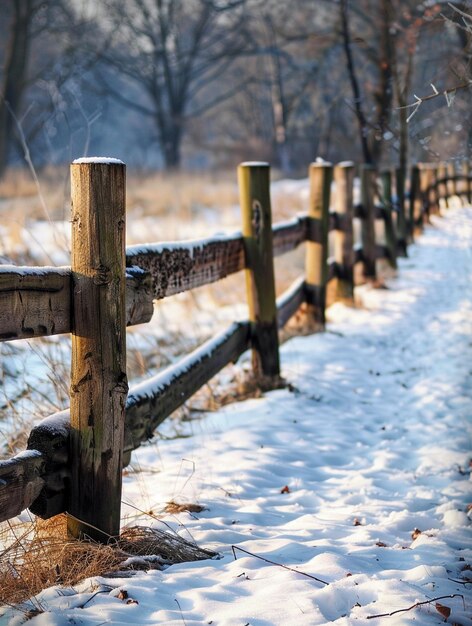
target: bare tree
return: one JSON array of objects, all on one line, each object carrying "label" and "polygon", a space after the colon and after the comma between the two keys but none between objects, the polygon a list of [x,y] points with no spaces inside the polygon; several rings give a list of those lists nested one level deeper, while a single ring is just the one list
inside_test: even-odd
[{"label": "bare tree", "polygon": [[108,81],[110,92],[120,103],[133,108],[151,119],[155,127],[166,167],[177,168],[181,161],[181,146],[188,118],[199,116],[239,90],[242,84],[233,85],[228,91],[220,91],[218,84],[236,58],[246,46],[245,9],[245,0],[129,0],[126,4],[112,0],[107,5],[118,40],[117,44],[106,59],[117,71],[144,91],[145,99],[140,103],[119,91]]}]

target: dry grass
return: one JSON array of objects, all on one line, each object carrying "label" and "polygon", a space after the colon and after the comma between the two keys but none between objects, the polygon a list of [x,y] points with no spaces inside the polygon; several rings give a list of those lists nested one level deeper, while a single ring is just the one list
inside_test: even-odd
[{"label": "dry grass", "polygon": [[[8,525],[4,533],[15,538],[0,555],[0,604],[12,606],[32,598],[42,590],[53,585],[73,586],[90,577],[110,575],[131,570],[160,569],[169,564],[214,558],[216,553],[203,549],[171,532],[149,527],[130,527],[123,530],[119,539],[107,545],[86,541],[67,540],[65,521],[65,516],[57,516],[45,522],[40,520],[28,524]],[[40,603],[32,602],[37,608],[41,609]]]}]

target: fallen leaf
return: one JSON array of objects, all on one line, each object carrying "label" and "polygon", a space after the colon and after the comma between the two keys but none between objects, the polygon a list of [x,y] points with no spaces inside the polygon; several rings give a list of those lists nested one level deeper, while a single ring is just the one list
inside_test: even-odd
[{"label": "fallen leaf", "polygon": [[133,599],[129,598],[131,599],[128,599],[126,603],[127,605],[136,604],[138,605],[139,603],[137,600]]},{"label": "fallen leaf", "polygon": [[451,613],[451,609],[448,607],[439,603],[440,602],[436,602],[435,607],[438,612],[447,620]]},{"label": "fallen leaf", "polygon": [[362,524],[357,517],[355,519],[354,517],[353,524],[355,526],[361,526]]},{"label": "fallen leaf", "polygon": [[183,512],[187,512],[198,513],[206,510],[206,507],[197,504],[189,503],[178,503],[173,501],[169,501],[166,505],[163,512],[174,514]]},{"label": "fallen leaf", "polygon": [[375,545],[379,547],[387,547],[387,544],[383,543],[385,542],[378,541]]},{"label": "fallen leaf", "polygon": [[411,535],[412,539],[412,540],[416,540],[422,533],[421,529],[415,528]]},{"label": "fallen leaf", "polygon": [[281,490],[280,492],[281,494],[290,493],[290,487],[289,489],[288,485],[285,485]]},{"label": "fallen leaf", "polygon": [[121,600],[127,600],[128,598],[128,592],[124,589],[120,589],[120,590],[117,595],[117,598]]}]

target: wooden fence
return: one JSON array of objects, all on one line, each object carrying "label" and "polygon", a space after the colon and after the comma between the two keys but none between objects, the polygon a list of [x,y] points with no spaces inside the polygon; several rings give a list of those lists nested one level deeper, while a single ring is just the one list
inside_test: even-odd
[{"label": "wooden fence", "polygon": [[[76,537],[86,535],[103,542],[119,533],[122,468],[129,463],[131,452],[150,438],[158,425],[228,363],[236,361],[242,353],[251,347],[254,375],[267,385],[276,384],[280,374],[278,330],[302,307],[306,322],[323,328],[328,287],[331,300],[352,300],[356,282],[376,281],[380,258],[395,268],[397,256],[402,256],[431,214],[449,206],[451,196],[459,196],[470,204],[472,187],[467,163],[459,172],[453,163],[414,166],[407,177],[403,171],[377,173],[372,166],[360,166],[360,203],[354,203],[353,189],[356,167],[351,163],[314,163],[309,166],[310,196],[307,215],[272,226],[268,163],[242,163],[238,169],[242,223],[241,235],[217,237],[179,244],[162,243],[125,248],[125,165],[117,160],[81,159],[71,165],[72,201],[72,253],[71,268],[0,266],[0,339],[4,341],[72,332],[71,408],[44,419],[31,430],[26,450],[0,463],[0,522],[14,517],[27,508],[43,519],[67,511],[69,533]],[[125,327],[150,321],[154,301],[219,280],[243,269],[246,274],[249,320],[236,323],[167,369],[127,391]],[[306,241],[306,271],[287,292],[276,300],[273,258],[290,252]],[[328,256],[328,235],[333,230],[333,257]],[[360,225],[360,242],[354,242],[354,223]],[[335,194],[331,199],[331,181],[335,181]]]}]

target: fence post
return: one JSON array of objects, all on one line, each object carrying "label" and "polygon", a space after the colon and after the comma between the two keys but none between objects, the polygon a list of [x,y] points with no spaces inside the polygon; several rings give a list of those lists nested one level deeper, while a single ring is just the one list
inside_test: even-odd
[{"label": "fence post", "polygon": [[[439,203],[439,208],[448,208],[447,179],[447,168],[445,163],[441,162],[438,166],[437,175],[437,192]],[[440,203],[442,199],[443,203]]]},{"label": "fence post", "polygon": [[414,238],[418,231],[421,232],[423,225],[423,203],[420,188],[420,169],[418,165],[414,165],[411,169],[409,199],[409,230],[410,240],[414,242]]},{"label": "fence post", "polygon": [[396,168],[395,173],[395,180],[397,199],[398,203],[397,210],[397,220],[396,224],[397,232],[397,256],[407,257],[407,246],[408,232],[405,211],[405,185],[406,173],[403,168]]},{"label": "fence post", "polygon": [[391,267],[395,269],[397,268],[396,254],[397,244],[397,237],[392,215],[392,196],[391,171],[386,171],[382,173],[381,179],[382,181],[383,210],[385,230],[385,235],[386,245],[388,252],[388,260]]},{"label": "fence post", "polygon": [[270,167],[268,163],[254,162],[240,163],[238,170],[238,177],[242,218],[242,233],[244,238],[246,257],[246,279],[249,315],[251,323],[252,361],[254,373],[257,378],[277,378],[280,374],[278,333],[273,254],[270,191]]},{"label": "fence post", "polygon": [[375,281],[376,277],[376,256],[375,217],[376,172],[373,165],[363,164],[361,171],[361,203],[363,211],[361,226],[362,254],[364,279],[371,281]]},{"label": "fence post", "polygon": [[431,163],[430,168],[429,193],[429,198],[431,209],[434,214],[439,215],[440,213],[440,209],[438,189],[437,181],[438,179],[438,167]]},{"label": "fence post", "polygon": [[353,301],[354,295],[354,279],[353,275],[354,267],[353,206],[353,196],[354,164],[350,162],[343,162],[334,167],[334,178],[336,190],[334,200],[334,209],[339,221],[338,227],[334,232],[334,256],[337,268],[336,284],[334,294],[335,300],[348,301]]},{"label": "fence post", "polygon": [[332,164],[326,162],[318,163],[314,162],[309,165],[310,195],[308,212],[309,230],[317,235],[306,242],[305,277],[306,303],[306,315],[308,324],[323,328],[325,323],[326,289],[328,278],[328,267],[327,262],[328,250],[330,193],[333,170]]},{"label": "fence post", "polygon": [[457,194],[456,177],[456,170],[454,161],[447,164],[447,192],[449,201],[448,204],[449,208],[451,206],[450,199]]},{"label": "fence post", "polygon": [[73,312],[70,414],[71,418],[70,449],[71,479],[68,509],[68,532],[71,537],[89,537],[104,542],[119,534],[122,475],[122,459],[125,407],[128,387],[126,373],[125,290],[125,165],[117,160],[80,159],[71,165],[72,207],[72,248]]},{"label": "fence post", "polygon": [[462,174],[463,178],[462,185],[462,199],[463,203],[467,204],[471,204],[471,193],[469,177],[470,173],[470,166],[468,160],[464,160],[462,163]]}]

